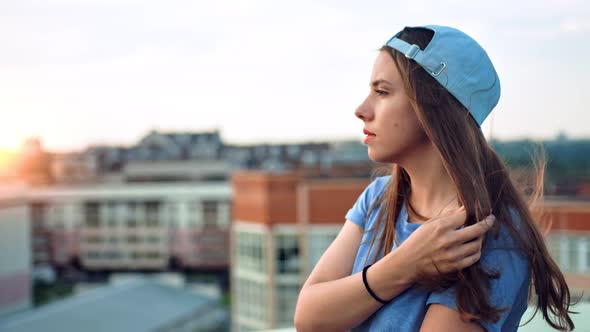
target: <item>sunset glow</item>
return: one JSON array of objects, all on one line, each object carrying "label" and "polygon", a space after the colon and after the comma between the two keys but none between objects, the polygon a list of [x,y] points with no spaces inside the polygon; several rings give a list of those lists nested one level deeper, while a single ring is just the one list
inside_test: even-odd
[{"label": "sunset glow", "polygon": [[16,163],[18,154],[16,152],[8,150],[0,149],[0,172],[10,171],[12,168],[16,167]]}]

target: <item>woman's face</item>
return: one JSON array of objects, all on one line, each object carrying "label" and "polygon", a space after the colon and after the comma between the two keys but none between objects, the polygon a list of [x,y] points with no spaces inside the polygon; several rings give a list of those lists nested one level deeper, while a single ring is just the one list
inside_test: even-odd
[{"label": "woman's face", "polygon": [[390,54],[385,51],[380,51],[375,62],[371,76],[370,85],[370,93],[355,111],[355,115],[363,121],[365,130],[374,134],[365,136],[365,143],[368,147],[368,154],[370,159],[376,162],[387,163],[401,163],[417,149],[425,144],[429,144],[429,140],[421,126],[403,86],[403,80]]}]

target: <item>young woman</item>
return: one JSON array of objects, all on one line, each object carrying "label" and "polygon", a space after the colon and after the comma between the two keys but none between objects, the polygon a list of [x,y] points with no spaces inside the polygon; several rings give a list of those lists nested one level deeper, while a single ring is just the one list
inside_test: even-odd
[{"label": "young woman", "polygon": [[295,313],[295,326],[300,331],[503,331],[515,331],[527,306],[530,285],[534,285],[537,307],[551,326],[562,330],[575,328],[569,316],[570,294],[562,274],[550,256],[522,195],[516,190],[502,161],[485,141],[480,125],[499,101],[500,83],[490,59],[478,43],[459,30],[441,26],[405,27],[380,49],[372,71],[369,94],[354,113],[363,122],[369,157],[376,162],[392,164],[388,176],[378,177],[367,187],[346,215],[346,221],[340,233],[323,255],[301,289]]}]

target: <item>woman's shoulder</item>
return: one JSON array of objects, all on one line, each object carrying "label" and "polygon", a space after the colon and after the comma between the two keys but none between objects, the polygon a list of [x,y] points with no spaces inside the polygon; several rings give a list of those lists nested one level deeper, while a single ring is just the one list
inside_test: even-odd
[{"label": "woman's shoulder", "polygon": [[346,219],[350,220],[364,229],[365,227],[365,220],[367,215],[373,206],[374,201],[383,194],[390,180],[391,175],[376,177],[364,190],[359,196],[353,206],[347,213],[345,217]]},{"label": "woman's shoulder", "polygon": [[391,175],[386,175],[384,176],[375,177],[366,187],[363,192],[360,196],[369,202],[370,202],[379,197],[383,194],[387,187],[387,186],[391,180]]},{"label": "woman's shoulder", "polygon": [[385,176],[380,176],[375,178],[367,187],[367,190],[369,190],[376,195],[377,195],[383,192],[386,187],[391,180],[391,175],[383,175]]}]

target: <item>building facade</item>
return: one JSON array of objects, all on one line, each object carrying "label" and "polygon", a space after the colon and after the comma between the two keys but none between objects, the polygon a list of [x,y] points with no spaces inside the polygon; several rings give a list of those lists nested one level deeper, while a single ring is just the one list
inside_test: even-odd
[{"label": "building facade", "polygon": [[551,228],[547,237],[547,242],[550,253],[564,273],[567,282],[573,299],[582,298],[582,301],[590,302],[590,200],[586,199],[577,199],[571,198],[567,200],[554,198],[554,199],[549,198],[543,206],[551,223]]},{"label": "building facade", "polygon": [[339,231],[344,221],[345,214],[368,183],[366,180],[343,179],[321,180],[306,179],[293,173],[287,174],[276,174],[261,172],[236,172],[231,180],[234,192],[232,234],[231,266],[232,304],[232,322],[234,331],[253,331],[293,326],[294,310],[300,288],[307,276]]},{"label": "building facade", "polygon": [[24,197],[24,188],[17,186],[4,187],[0,188],[0,317],[12,313],[30,308],[32,304],[31,276],[32,272],[31,259],[31,223],[29,217],[29,209]]},{"label": "building facade", "polygon": [[27,194],[33,222],[33,255],[35,264],[49,264],[58,266],[77,265],[90,270],[148,269],[153,270],[162,270],[170,268],[227,268],[228,260],[231,189],[227,183],[202,182],[186,184],[171,183],[123,184],[107,184],[88,186],[31,188]]}]

